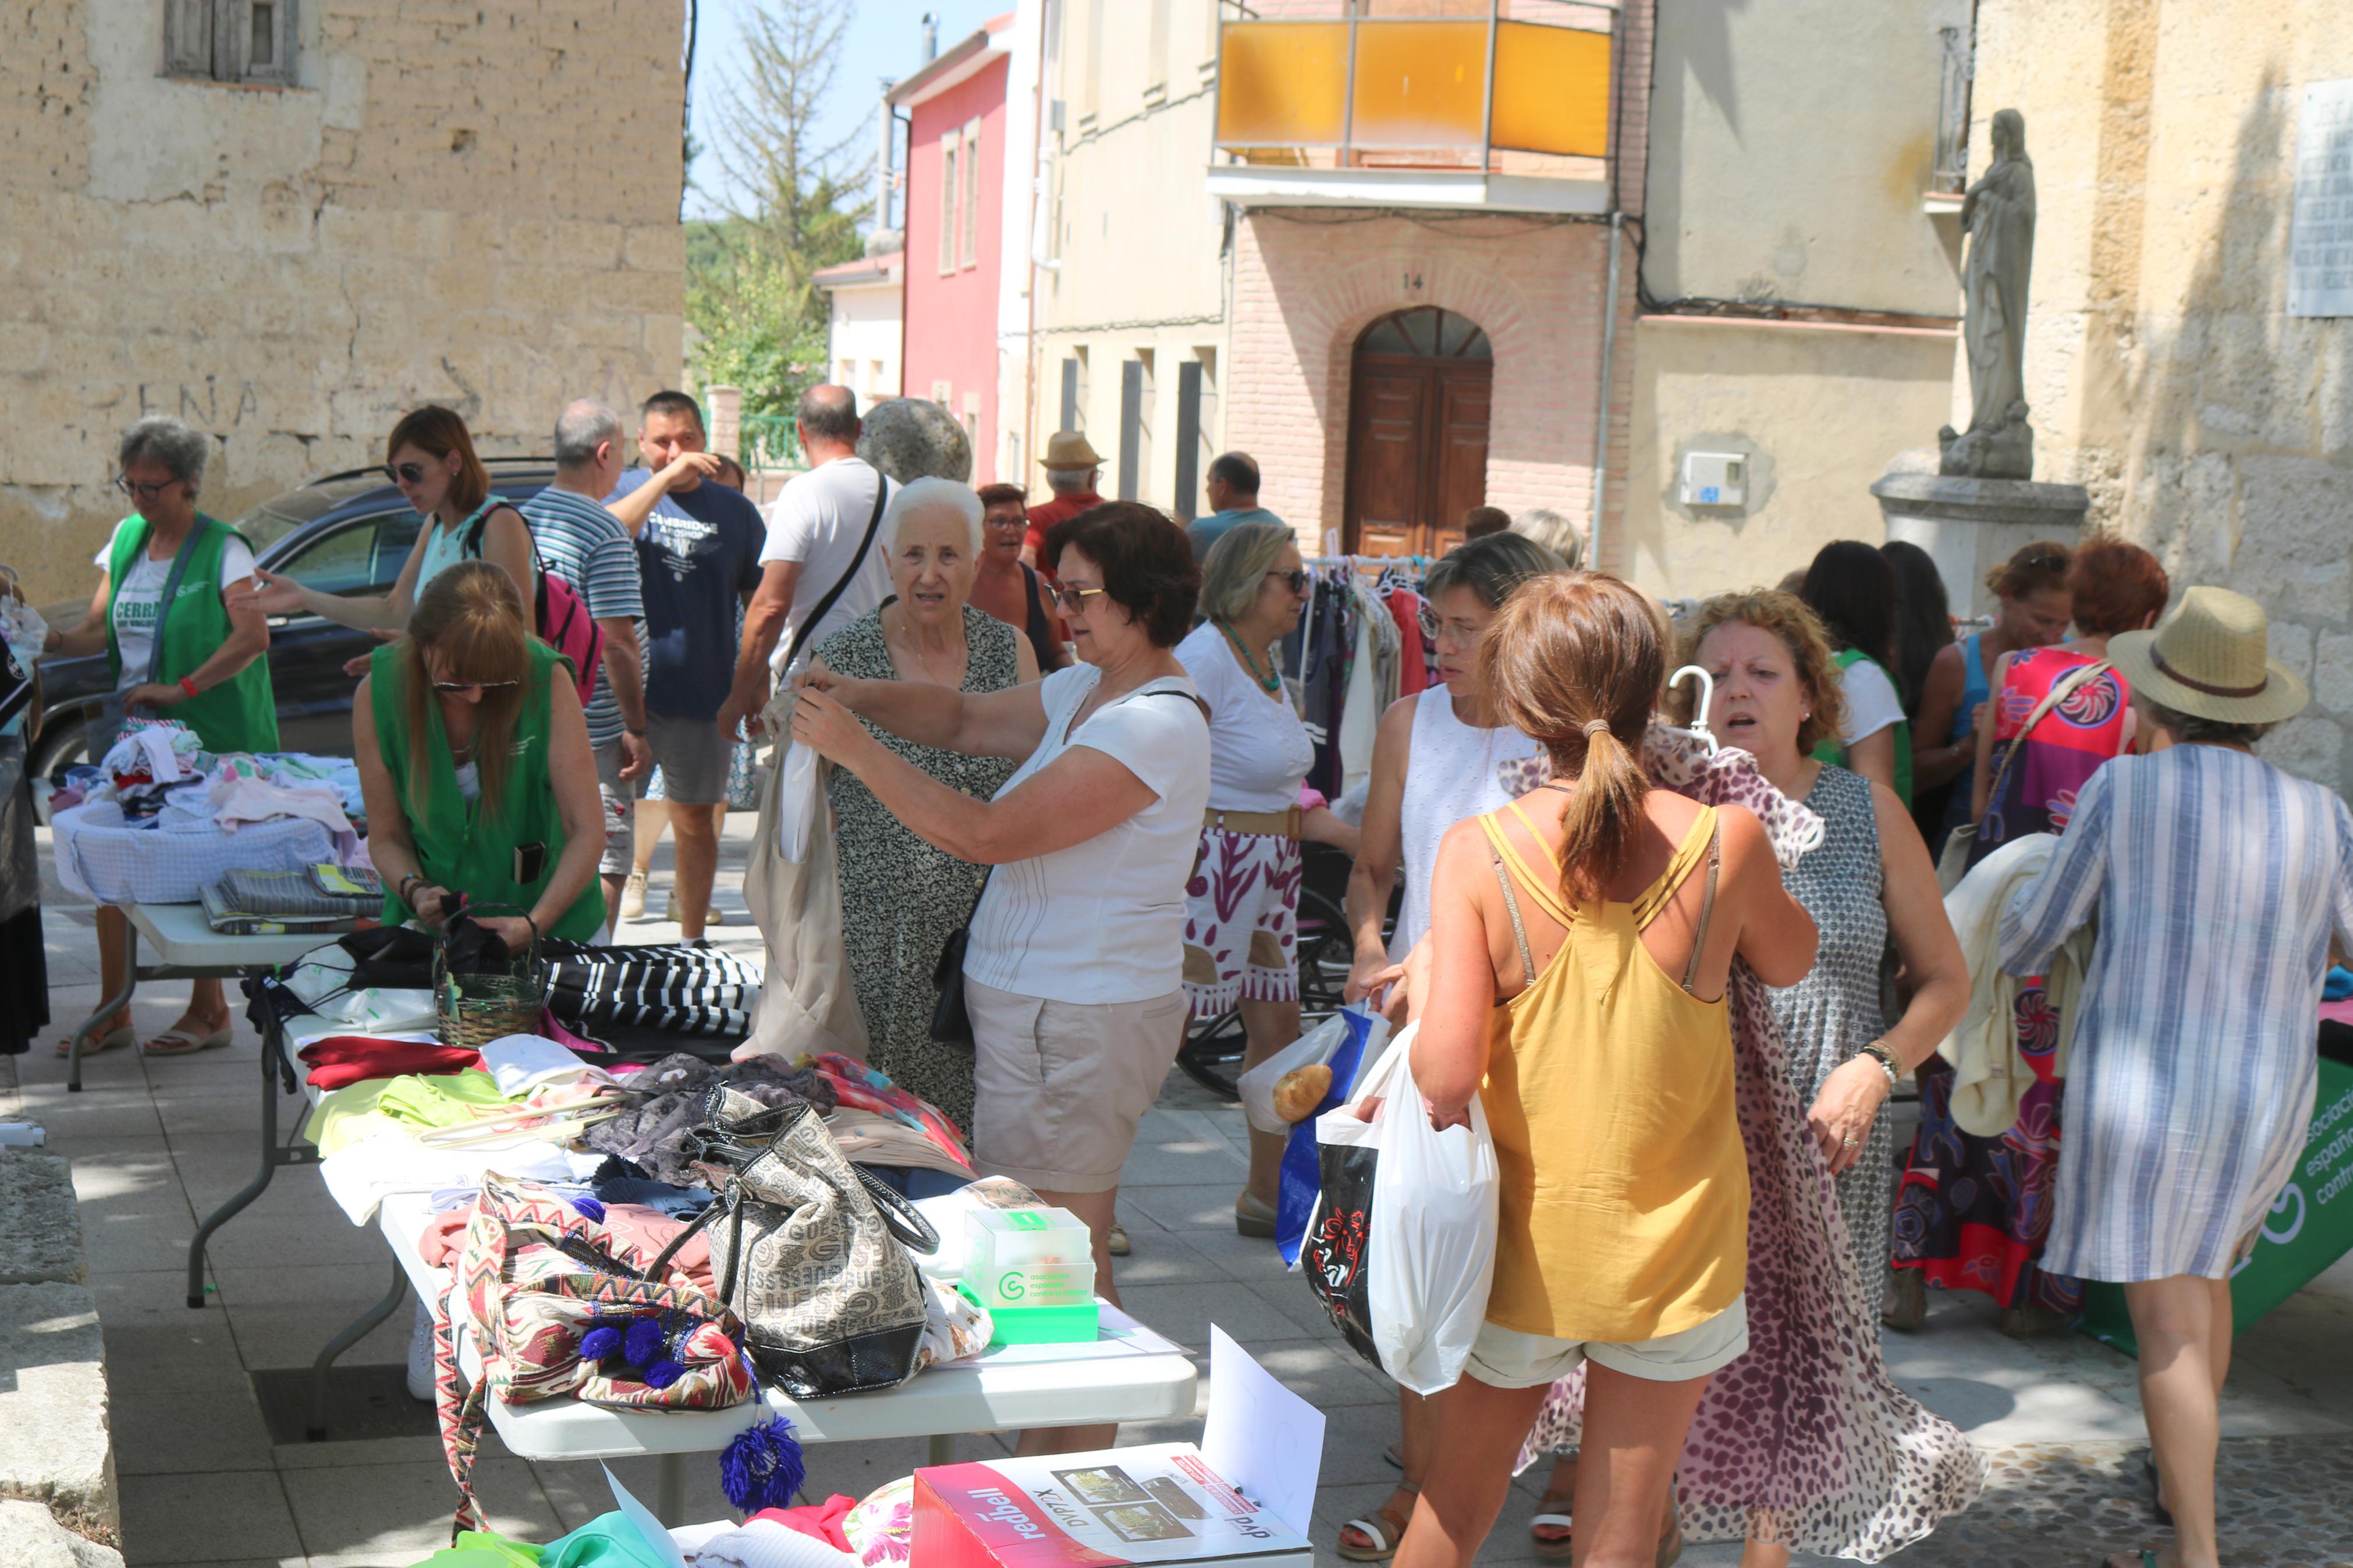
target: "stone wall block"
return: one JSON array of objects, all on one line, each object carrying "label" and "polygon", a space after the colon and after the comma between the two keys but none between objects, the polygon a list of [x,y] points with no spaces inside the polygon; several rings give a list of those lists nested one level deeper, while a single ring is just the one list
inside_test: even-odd
[{"label": "stone wall block", "polygon": [[61,1157],[26,1151],[0,1150],[0,1285],[48,1283],[81,1285],[89,1282],[69,1163]]},{"label": "stone wall block", "polygon": [[108,1399],[100,1323],[93,1294],[80,1284],[0,1284],[0,1495],[43,1502],[69,1530],[110,1542],[120,1536],[119,1507],[107,1421]]}]

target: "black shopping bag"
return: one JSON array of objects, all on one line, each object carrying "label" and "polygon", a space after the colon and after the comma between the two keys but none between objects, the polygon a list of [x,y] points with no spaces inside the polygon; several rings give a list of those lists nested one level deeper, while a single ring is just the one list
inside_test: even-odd
[{"label": "black shopping bag", "polygon": [[[1366,1269],[1377,1150],[1370,1144],[1319,1143],[1320,1197],[1302,1246],[1302,1261],[1310,1287],[1348,1344],[1373,1365],[1380,1365],[1373,1336]],[[1345,1107],[1332,1115],[1349,1114]]]}]

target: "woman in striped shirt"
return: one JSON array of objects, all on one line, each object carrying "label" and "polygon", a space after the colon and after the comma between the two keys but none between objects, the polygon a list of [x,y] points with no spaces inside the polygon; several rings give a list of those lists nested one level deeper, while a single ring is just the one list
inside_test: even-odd
[{"label": "woman in striped shirt", "polygon": [[2268,653],[2265,614],[2252,599],[2199,586],[2159,629],[2116,634],[2106,649],[2139,706],[2150,755],[2113,759],[2090,777],[2042,877],[2024,889],[2000,922],[2001,964],[2010,974],[2040,975],[2066,935],[2097,915],[2100,931],[2077,1017],[2068,1072],[2069,1135],[2062,1146],[2045,1268],[2058,1274],[2123,1283],[2138,1344],[2141,1390],[2160,1493],[2177,1531],[2174,1549],[2115,1556],[2111,1568],[2217,1568],[2213,1479],[2220,1389],[2228,1369],[2233,1320],[2228,1279],[2304,1146],[2315,1099],[2316,1016],[2331,941],[2353,948],[2353,814],[2331,790],[2292,777],[2253,754],[2252,742],[2306,704],[2305,683]]}]

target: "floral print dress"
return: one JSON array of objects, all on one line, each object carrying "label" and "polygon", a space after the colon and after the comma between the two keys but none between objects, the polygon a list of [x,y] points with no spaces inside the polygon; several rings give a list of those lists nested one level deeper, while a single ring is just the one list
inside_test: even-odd
[{"label": "floral print dress", "polygon": [[[931,1039],[929,1031],[938,995],[933,978],[940,952],[951,935],[968,920],[978,897],[984,871],[937,849],[903,826],[846,769],[833,769],[827,783],[839,850],[846,954],[869,1040],[869,1062],[895,1084],[933,1103],[968,1133],[975,1100],[973,1052]],[[968,656],[962,692],[975,696],[1018,684],[1018,630],[966,604],[962,613]],[[981,800],[992,797],[1018,766],[1008,759],[972,757],[913,742],[868,725],[886,747],[937,781]],[[828,637],[817,651],[828,668],[857,679],[896,679],[878,608]]]}]

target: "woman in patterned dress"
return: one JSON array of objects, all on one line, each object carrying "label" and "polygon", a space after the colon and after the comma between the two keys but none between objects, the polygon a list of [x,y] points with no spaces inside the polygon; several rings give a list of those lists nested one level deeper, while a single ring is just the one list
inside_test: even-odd
[{"label": "woman in patterned dress", "polygon": [[[2016,1336],[2066,1326],[2081,1308],[2080,1282],[2042,1269],[2060,1146],[2063,1082],[2052,1071],[2060,1030],[2038,984],[2020,988],[2014,1013],[2018,1048],[2037,1079],[2021,1098],[2018,1121],[2000,1137],[1984,1137],[1963,1131],[1951,1116],[1952,1070],[1940,1059],[1926,1064],[1920,1075],[1922,1116],[1896,1204],[1893,1327],[1915,1330],[1925,1320],[1927,1288],[1976,1289],[2003,1308],[2003,1329]],[[2168,576],[2150,552],[2120,541],[2096,540],[2073,553],[2067,580],[2078,637],[2070,643],[2003,653],[1990,673],[1993,699],[1981,707],[1971,815],[1978,825],[1970,864],[2025,834],[2065,832],[2079,792],[2104,763],[2132,749],[2136,728],[2128,683],[2115,668],[2084,680],[2024,736],[2020,729],[2055,684],[2087,666],[2105,661],[2112,635],[2153,626],[2169,596]]]},{"label": "woman in patterned dress", "polygon": [[[927,843],[898,821],[849,771],[835,768],[827,785],[837,827],[846,952],[870,1044],[869,1062],[898,1085],[928,1100],[968,1132],[974,1107],[974,1054],[929,1037],[938,994],[933,979],[942,947],[972,913],[984,873]],[[968,486],[926,478],[894,489],[880,533],[894,585],[892,598],[820,643],[816,655],[826,668],[848,679],[923,682],[978,695],[1039,679],[1034,656],[1018,632],[967,603],[982,542],[982,506]],[[991,797],[1016,769],[1011,759],[970,756],[918,744],[868,723],[883,745],[939,782],[981,800]]]}]

